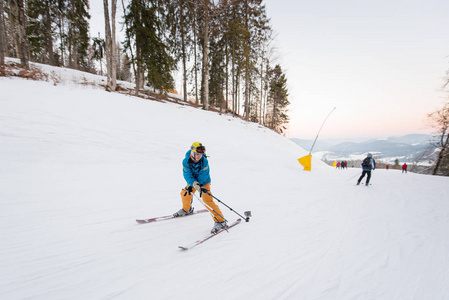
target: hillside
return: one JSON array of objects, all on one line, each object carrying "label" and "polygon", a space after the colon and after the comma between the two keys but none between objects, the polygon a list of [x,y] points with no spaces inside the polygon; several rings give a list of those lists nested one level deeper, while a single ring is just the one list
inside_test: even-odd
[{"label": "hillside", "polygon": [[[227,299],[449,299],[449,262],[446,255],[449,251],[449,182],[447,177],[437,177],[380,170],[374,172],[371,186],[354,186],[359,169],[335,170],[314,158],[311,172],[304,172],[296,159],[308,153],[293,142],[258,125],[227,116],[175,104],[152,101],[116,93],[109,93],[89,85],[74,84],[68,79],[58,84],[2,77],[0,81],[0,208],[0,299]],[[205,214],[151,224],[136,224],[135,219],[171,214],[181,207],[179,192],[185,185],[180,162],[193,141],[200,141],[206,145],[209,157],[214,195],[238,212],[251,210],[254,218],[185,253],[177,247],[205,236],[213,226],[211,217]],[[232,222],[238,216],[221,205],[226,218]],[[202,205],[195,200],[193,205],[200,210]]]},{"label": "hillside", "polygon": [[[325,140],[322,141],[318,140],[314,149],[313,153],[322,152],[319,155],[328,160],[355,160],[363,158],[369,152],[374,153],[376,157],[386,163],[393,163],[397,158],[402,162],[413,163],[417,161],[426,165],[435,160],[434,149],[428,142],[432,139],[432,135],[418,134],[408,134],[410,135],[399,136],[377,139],[370,139],[362,141],[341,141],[337,143],[332,143]],[[314,141],[295,138],[290,139],[305,149],[310,149]]]}]

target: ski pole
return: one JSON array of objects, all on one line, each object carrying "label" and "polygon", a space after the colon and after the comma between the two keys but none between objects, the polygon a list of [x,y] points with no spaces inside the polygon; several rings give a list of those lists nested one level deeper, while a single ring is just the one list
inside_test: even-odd
[{"label": "ski pole", "polygon": [[357,176],[358,176],[363,172],[359,172],[361,173],[358,173],[352,177],[346,180],[347,181],[351,180],[352,179]]},{"label": "ski pole", "polygon": [[[222,218],[224,220],[227,222],[229,222],[226,219],[212,208],[205,203],[194,193],[193,194],[198,201],[203,204],[203,206],[207,208],[210,211],[212,211]],[[216,216],[211,213],[212,217],[217,221],[215,222],[219,222]]]},{"label": "ski pole", "polygon": [[226,204],[211,194],[210,194],[208,190],[205,190],[204,192],[211,196],[220,203],[222,204],[235,213],[242,218],[245,219],[246,222],[249,222],[249,220],[252,215],[251,216],[251,211],[245,211],[244,213],[246,217],[246,218],[241,215]]}]

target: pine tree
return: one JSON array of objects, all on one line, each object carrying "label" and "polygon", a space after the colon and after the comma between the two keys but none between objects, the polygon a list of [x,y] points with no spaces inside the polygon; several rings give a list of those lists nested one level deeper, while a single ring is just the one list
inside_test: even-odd
[{"label": "pine tree", "polygon": [[98,60],[100,64],[100,75],[103,75],[102,61],[104,57],[104,51],[105,43],[104,39],[103,39],[99,37],[94,37],[96,38],[92,38],[93,44],[92,42],[93,54],[93,59]]},{"label": "pine tree", "polygon": [[28,7],[27,12],[28,19],[27,34],[28,40],[30,44],[30,50],[31,58],[35,61],[52,65],[56,65],[55,57],[53,48],[54,46],[55,27],[57,2],[54,0],[29,0],[27,3]]},{"label": "pine tree", "polygon": [[185,102],[187,102],[188,90],[187,91],[188,74],[187,76],[188,70],[187,64],[191,53],[194,47],[193,42],[193,37],[195,30],[195,22],[194,22],[196,6],[195,2],[184,0],[172,0],[167,2],[166,7],[168,8],[166,18],[167,28],[170,34],[170,38],[168,40],[172,56],[180,58],[174,62],[177,63],[181,62],[182,70],[182,92]]},{"label": "pine tree", "polygon": [[163,40],[166,33],[161,21],[164,8],[160,6],[161,2],[155,1],[132,0],[127,10],[125,17],[125,21],[127,24],[127,39],[124,44],[127,49],[131,48],[134,40],[136,52],[135,62],[137,63],[137,76],[136,80],[139,81],[140,70],[147,72],[146,78],[149,85],[161,92],[169,89],[173,89],[174,85],[174,81],[171,73],[175,67],[174,59],[170,55],[167,47]]},{"label": "pine tree", "polygon": [[89,4],[89,0],[69,0],[67,3],[67,10],[68,32],[66,38],[69,51],[69,67],[86,71],[91,69],[89,62],[87,50],[89,45],[89,22],[90,16],[88,12]]},{"label": "pine tree", "polygon": [[266,51],[268,45],[264,45],[261,52],[260,61],[260,97],[259,114],[259,118],[258,122],[262,125],[265,125],[266,119],[265,115],[266,113],[267,105],[268,85],[269,87],[268,77],[269,63],[269,59],[267,56],[268,51]]},{"label": "pine tree", "polygon": [[[229,29],[233,32],[232,36],[234,40],[231,40],[234,45],[231,46],[233,59],[236,63],[235,67],[239,68],[239,73],[244,76],[242,78],[244,86],[244,118],[249,119],[252,114],[252,119],[257,118],[257,111],[252,112],[252,108],[255,108],[260,105],[251,99],[260,101],[258,88],[256,82],[261,75],[258,68],[258,62],[261,56],[263,45],[268,39],[271,30],[268,24],[269,21],[266,15],[265,8],[261,0],[240,0],[231,3],[233,12]],[[235,78],[237,82],[241,79]]]},{"label": "pine tree", "polygon": [[54,52],[55,60],[55,64],[58,66],[66,66],[66,60],[65,62],[66,57],[65,53],[66,49],[66,35],[65,31],[66,17],[66,0],[56,0],[55,14],[55,18],[54,22],[56,27],[55,30],[55,43],[59,45],[58,49]]},{"label": "pine tree", "polygon": [[130,59],[126,53],[121,53],[123,52],[119,49],[117,50],[118,54],[118,57],[120,61],[120,64],[117,64],[121,67],[117,70],[118,78],[119,80],[126,81],[131,81],[132,76],[130,68],[131,62],[130,64]]},{"label": "pine tree", "polygon": [[[217,53],[216,57],[211,59],[214,66],[210,69],[214,69],[213,73],[217,73],[217,62],[213,62],[218,58],[218,55],[222,55],[223,59],[223,66],[219,77],[224,77],[223,88],[223,101],[221,109],[226,110],[231,109],[234,113],[238,114],[238,106],[237,102],[238,96],[238,80],[240,72],[237,70],[242,63],[241,60],[242,47],[243,41],[241,33],[242,23],[239,8],[239,1],[220,0],[219,10],[212,38],[217,44],[214,51]],[[211,81],[215,79],[211,76]]]},{"label": "pine tree", "polygon": [[280,66],[281,65],[277,65],[270,71],[270,85],[268,102],[270,103],[271,107],[271,119],[269,125],[269,127],[279,133],[283,133],[285,129],[285,124],[288,124],[289,118],[286,113],[287,109],[286,108],[290,103],[288,99],[287,79]]},{"label": "pine tree", "polygon": [[222,42],[217,36],[218,39],[212,38],[210,44],[210,58],[211,62],[210,71],[209,88],[210,104],[216,106],[221,106],[224,100],[224,93],[223,95],[226,74],[224,73],[225,67],[224,61],[225,55],[223,51],[224,49],[222,46]]}]

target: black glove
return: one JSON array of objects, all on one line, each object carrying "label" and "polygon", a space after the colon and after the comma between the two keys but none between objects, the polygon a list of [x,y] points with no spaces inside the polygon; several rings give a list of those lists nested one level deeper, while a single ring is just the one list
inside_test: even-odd
[{"label": "black glove", "polygon": [[188,192],[189,195],[191,195],[193,190],[192,191],[192,186],[188,185],[183,189],[186,191],[184,195],[185,196],[186,196]]}]

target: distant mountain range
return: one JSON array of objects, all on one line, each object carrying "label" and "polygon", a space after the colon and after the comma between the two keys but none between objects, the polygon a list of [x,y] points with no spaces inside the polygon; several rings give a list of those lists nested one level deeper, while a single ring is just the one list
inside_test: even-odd
[{"label": "distant mountain range", "polygon": [[[315,145],[312,153],[321,152],[322,160],[351,160],[358,159],[370,152],[378,158],[386,162],[393,162],[397,157],[402,162],[412,162],[419,158],[422,160],[433,161],[434,148],[428,143],[433,136],[424,134],[410,134],[410,135],[390,137],[383,139],[360,140],[356,142],[352,141],[322,140],[318,140]],[[292,138],[291,140],[309,152],[314,140],[307,140]]]}]

